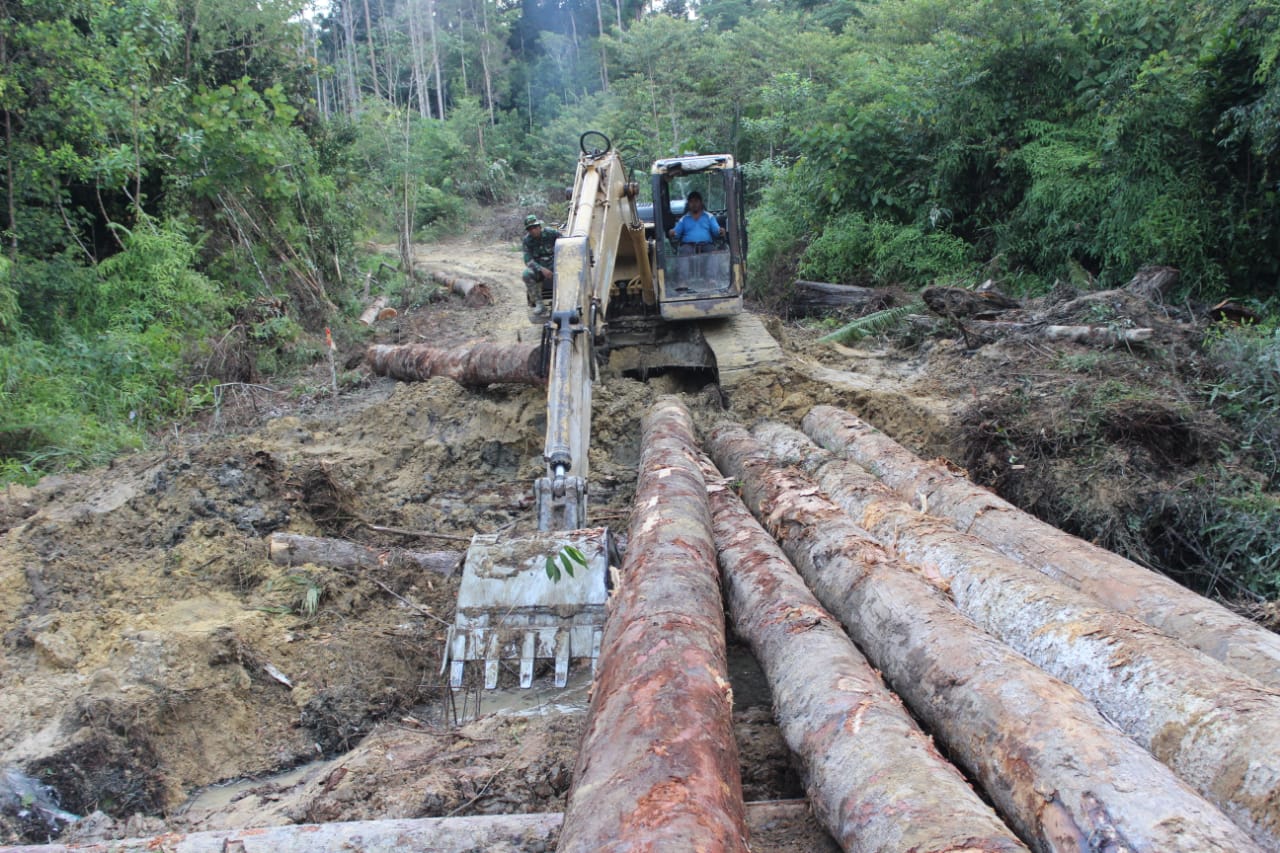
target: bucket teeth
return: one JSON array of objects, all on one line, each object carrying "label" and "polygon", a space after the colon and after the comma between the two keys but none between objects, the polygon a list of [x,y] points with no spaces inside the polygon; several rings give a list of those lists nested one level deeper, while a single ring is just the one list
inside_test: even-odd
[{"label": "bucket teeth", "polygon": [[[450,687],[458,690],[463,686],[467,661],[482,662],[485,689],[497,688],[503,661],[519,662],[519,685],[525,689],[532,685],[536,662],[540,659],[554,661],[554,683],[558,688],[566,685],[571,659],[590,659],[593,674],[600,651],[608,590],[609,560],[612,549],[608,529],[601,528],[560,533],[539,533],[526,538],[501,540],[494,536],[475,536],[466,556],[455,621],[446,645]],[[559,560],[570,546],[586,557],[587,566],[575,565],[572,575],[562,570],[559,579],[551,579],[547,568],[548,558]]]}]

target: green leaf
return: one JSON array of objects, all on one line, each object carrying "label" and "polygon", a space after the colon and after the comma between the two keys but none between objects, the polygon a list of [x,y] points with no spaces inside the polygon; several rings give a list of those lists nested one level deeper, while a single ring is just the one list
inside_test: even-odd
[{"label": "green leaf", "polygon": [[555,562],[555,555],[546,556],[545,567],[546,576],[554,582],[559,582],[561,573]]}]

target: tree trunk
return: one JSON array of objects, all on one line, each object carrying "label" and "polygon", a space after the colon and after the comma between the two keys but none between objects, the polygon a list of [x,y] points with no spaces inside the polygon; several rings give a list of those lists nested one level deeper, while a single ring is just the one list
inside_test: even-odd
[{"label": "tree trunk", "polygon": [[424,552],[398,548],[373,548],[348,541],[276,532],[271,535],[269,542],[269,555],[273,563],[290,566],[307,563],[345,569],[364,569],[409,567],[431,572],[448,577],[459,571],[463,556],[462,552]]},{"label": "tree trunk", "polygon": [[1139,270],[1123,289],[1156,303],[1163,304],[1166,298],[1180,282],[1180,271],[1176,268],[1165,266],[1146,266]]},{"label": "tree trunk", "polygon": [[429,271],[428,276],[437,283],[447,288],[452,292],[462,297],[469,307],[480,307],[495,304],[490,288],[485,283],[468,278],[453,276],[444,272],[434,271]]},{"label": "tree trunk", "polygon": [[981,342],[990,342],[1008,335],[1019,334],[1050,341],[1065,341],[1104,347],[1113,347],[1144,343],[1154,338],[1154,330],[1150,328],[1120,329],[1100,326],[1076,325],[1052,325],[1048,324],[970,320],[965,320],[962,327],[967,336],[971,336]]},{"label": "tree trunk", "polygon": [[232,850],[247,853],[310,853],[321,850],[358,850],[362,853],[399,853],[406,850],[429,851],[433,853],[469,853],[478,849],[491,853],[527,853],[536,842],[553,843],[563,817],[557,813],[524,814],[414,819],[390,819],[183,833],[168,833],[155,837],[65,845],[59,844],[4,849],[24,853],[150,853],[155,850],[176,853],[227,853]]},{"label": "tree trunk", "polygon": [[789,306],[792,316],[805,317],[824,314],[833,310],[851,309],[860,313],[868,313],[890,307],[893,301],[892,296],[886,290],[801,280],[795,280]]},{"label": "tree trunk", "polygon": [[427,0],[427,14],[429,25],[429,32],[437,101],[437,117],[442,121],[446,118],[444,84],[441,67],[439,47],[435,17],[435,0]]},{"label": "tree trunk", "polygon": [[1057,583],[997,551],[986,542],[914,510],[875,477],[811,443],[806,436],[782,425],[765,423],[756,432],[785,464],[798,464],[864,529],[927,577],[939,578],[962,613],[1049,673],[1079,688],[1109,719],[1221,808],[1262,845],[1280,850],[1280,777],[1269,768],[1280,768],[1280,697],[1226,666],[1128,616],[1101,606],[1085,593]]},{"label": "tree trunk", "polygon": [[923,461],[873,427],[850,414],[830,406],[817,406],[804,418],[804,430],[820,444],[858,462],[911,502],[923,502],[930,512],[949,518],[956,527],[985,539],[1006,554],[1071,587],[1082,590],[1110,608],[1124,612],[1171,635],[1263,683],[1272,690],[1280,691],[1280,637],[1165,577],[1052,527],[937,463]]},{"label": "tree trunk", "polygon": [[485,91],[485,102],[489,115],[491,127],[496,125],[496,120],[492,80],[492,73],[490,62],[491,39],[488,26],[487,7],[489,0],[479,0],[482,14],[482,26],[481,49],[480,53]]},{"label": "tree trunk", "polygon": [[[369,51],[369,56],[371,71],[371,82],[375,96],[381,98],[378,69],[372,23],[369,4],[369,0],[363,0],[363,8],[366,27],[366,44]],[[344,0],[345,3],[351,0]]]},{"label": "tree trunk", "polygon": [[689,414],[679,402],[667,397],[653,406],[643,421],[641,469],[635,499],[636,513],[618,587],[610,601],[601,657],[558,850],[562,853],[596,853],[600,851],[747,851],[745,818],[728,683],[722,602],[704,481],[689,448],[694,444]]},{"label": "tree trunk", "polygon": [[1010,851],[1027,849],[978,797],[952,765],[945,761],[832,617],[820,605],[776,545],[708,461],[704,468],[727,603],[735,631],[749,642],[770,683],[775,716],[793,753],[799,756],[809,798],[819,819],[844,850],[891,853],[903,851]]},{"label": "tree trunk", "polygon": [[344,68],[346,72],[347,105],[346,116],[355,116],[359,96],[356,79],[356,61],[355,57],[356,47],[354,29],[354,21],[351,9],[351,0],[342,0],[344,47]]},{"label": "tree trunk", "polygon": [[1078,691],[1044,673],[959,614],[945,594],[872,541],[804,475],[774,467],[764,447],[738,426],[713,429],[708,445],[719,468],[744,482],[744,500],[757,517],[762,517],[820,600],[839,617],[856,643],[959,765],[975,780],[1018,833],[1040,852],[1101,849],[1094,844],[1111,839],[1108,849],[1153,852],[1259,850],[1243,832],[1151,756],[1115,729]]},{"label": "tree trunk", "polygon": [[375,345],[368,348],[365,359],[375,374],[403,381],[423,381],[439,376],[450,378],[463,385],[478,386],[500,383],[539,385],[544,383],[540,345],[515,344],[505,345],[484,342],[448,350],[417,344],[395,345]]},{"label": "tree trunk", "polygon": [[359,322],[364,325],[370,326],[379,319],[384,319],[384,310],[388,310],[392,313],[388,316],[395,316],[397,312],[393,309],[387,309],[388,299],[384,296],[379,296],[372,301],[359,317]]}]

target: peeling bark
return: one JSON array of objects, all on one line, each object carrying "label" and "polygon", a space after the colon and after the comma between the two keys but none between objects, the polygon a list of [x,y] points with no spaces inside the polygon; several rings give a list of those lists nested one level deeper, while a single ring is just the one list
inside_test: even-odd
[{"label": "peeling bark", "polygon": [[830,406],[816,406],[804,419],[804,430],[820,444],[857,462],[913,503],[921,503],[932,513],[947,517],[959,529],[981,537],[1006,554],[1071,587],[1085,591],[1100,602],[1158,628],[1275,690],[1280,692],[1280,637],[1165,577],[1050,526],[935,462],[924,462],[884,434],[849,413]]},{"label": "peeling bark", "polygon": [[568,853],[607,851],[695,851],[744,853],[747,849],[739,765],[732,724],[721,594],[704,482],[691,451],[693,440],[689,414],[679,402],[667,397],[653,406],[643,421],[643,451],[629,546],[605,628],[601,657],[558,850]]},{"label": "peeling bark", "polygon": [[539,346],[523,344],[505,345],[489,343],[479,343],[448,350],[421,344],[389,345],[371,345],[366,352],[365,361],[376,374],[404,381],[423,381],[439,376],[450,378],[463,385],[482,386],[497,383],[544,385]]},{"label": "peeling bark", "polygon": [[707,461],[703,465],[729,611],[737,633],[748,640],[770,683],[776,717],[790,748],[800,758],[807,791],[817,816],[844,850],[887,853],[967,850],[978,853],[1027,849],[969,787],[968,782],[939,753],[828,612],[823,609],[775,543]]},{"label": "peeling bark", "polygon": [[812,475],[827,495],[880,543],[947,588],[961,613],[1054,676],[1078,688],[1113,722],[1219,807],[1264,846],[1280,850],[1280,740],[1280,697],[1247,677],[1131,617],[1102,606],[1085,593],[1057,583],[999,552],[985,542],[913,509],[874,476],[814,444],[804,435],[780,424],[758,425],[756,433],[784,463],[798,465]]},{"label": "peeling bark", "polygon": [[719,468],[744,482],[744,501],[773,533],[822,603],[838,616],[856,643],[967,774],[979,783],[1007,821],[1035,850],[1080,853],[1100,834],[1113,833],[1123,849],[1156,853],[1260,850],[1243,831],[1144,750],[1120,733],[1075,689],[1046,674],[965,618],[935,584],[908,570],[889,551],[877,545],[806,476],[776,467],[761,444],[739,427],[725,426],[713,430],[708,445]]},{"label": "peeling bark", "polygon": [[447,577],[456,573],[461,565],[463,553],[450,551],[440,552],[423,552],[400,548],[373,548],[349,541],[275,532],[271,536],[269,542],[269,556],[273,563],[289,566],[310,563],[344,569],[364,569],[410,567],[439,574]]}]

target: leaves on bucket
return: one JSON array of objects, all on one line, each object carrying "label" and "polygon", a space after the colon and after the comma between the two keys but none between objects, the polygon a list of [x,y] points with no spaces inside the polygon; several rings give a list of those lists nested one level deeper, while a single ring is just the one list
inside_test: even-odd
[{"label": "leaves on bucket", "polygon": [[548,577],[554,582],[559,582],[564,574],[573,577],[575,570],[575,564],[585,568],[587,564],[587,557],[576,547],[566,545],[558,553],[546,556],[545,570]]}]

